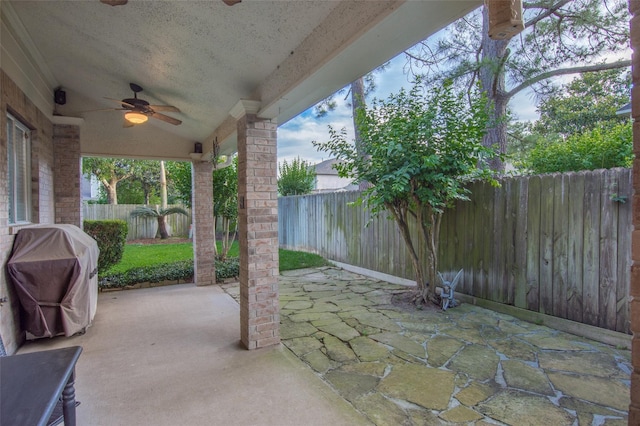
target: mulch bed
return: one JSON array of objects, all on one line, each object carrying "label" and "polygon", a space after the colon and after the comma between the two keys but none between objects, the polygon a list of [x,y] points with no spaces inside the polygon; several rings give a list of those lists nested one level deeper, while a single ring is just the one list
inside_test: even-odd
[{"label": "mulch bed", "polygon": [[438,305],[431,303],[415,305],[414,298],[417,292],[410,290],[397,293],[392,296],[391,303],[395,306],[407,312],[426,311],[441,311],[441,309]]}]

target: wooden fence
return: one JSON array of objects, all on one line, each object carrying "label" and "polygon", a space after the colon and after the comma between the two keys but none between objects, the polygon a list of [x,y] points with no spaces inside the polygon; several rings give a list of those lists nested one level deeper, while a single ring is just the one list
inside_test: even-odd
[{"label": "wooden fence", "polygon": [[[99,204],[83,204],[83,219],[88,220],[106,220],[119,219],[127,221],[128,225],[128,230],[127,241],[132,240],[150,238],[154,238],[157,231],[157,221],[152,218],[131,218],[130,213],[140,205],[122,204],[117,205]],[[184,209],[188,211],[188,216],[178,214],[174,214],[167,217],[167,224],[171,227],[171,236],[188,236],[191,223],[191,213],[189,209]],[[175,207],[183,207],[176,204]],[[174,207],[173,204],[168,207]]]},{"label": "wooden fence", "polygon": [[[464,275],[457,291],[477,297],[612,330],[629,333],[629,310],[628,299],[630,278],[632,215],[631,202],[632,194],[631,171],[626,168],[590,172],[507,178],[502,179],[500,188],[479,181],[471,185],[471,200],[459,203],[443,217],[440,242],[440,270],[452,274],[463,267]],[[360,192],[341,192],[306,196],[284,197],[279,198],[279,235],[281,247],[315,252],[329,259],[409,279],[414,279],[412,266],[396,224],[382,215],[369,223],[371,216],[364,206],[357,207],[347,205],[358,198]],[[419,249],[425,263],[424,246]]]}]

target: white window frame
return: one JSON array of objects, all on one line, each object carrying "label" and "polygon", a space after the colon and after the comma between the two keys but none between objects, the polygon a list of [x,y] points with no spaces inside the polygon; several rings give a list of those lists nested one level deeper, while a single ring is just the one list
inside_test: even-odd
[{"label": "white window frame", "polygon": [[7,113],[7,140],[8,144],[7,148],[8,166],[7,173],[8,187],[8,221],[10,225],[30,224],[32,215],[31,208],[32,204],[31,195],[31,130],[10,113]]}]

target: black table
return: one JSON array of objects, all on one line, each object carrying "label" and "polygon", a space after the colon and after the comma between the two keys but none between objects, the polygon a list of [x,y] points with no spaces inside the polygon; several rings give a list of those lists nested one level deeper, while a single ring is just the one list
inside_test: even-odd
[{"label": "black table", "polygon": [[20,426],[46,425],[61,395],[62,396],[64,420],[65,426],[76,426],[75,405],[74,372],[76,363],[82,350],[79,346],[4,357],[0,357],[0,425]]}]

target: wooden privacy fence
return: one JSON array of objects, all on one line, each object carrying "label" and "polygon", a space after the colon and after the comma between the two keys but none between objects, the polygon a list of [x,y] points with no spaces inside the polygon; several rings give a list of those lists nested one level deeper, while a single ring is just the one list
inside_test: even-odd
[{"label": "wooden privacy fence", "polygon": [[[629,333],[629,311],[628,298],[630,281],[632,214],[631,204],[632,186],[630,169],[613,169],[589,172],[506,178],[502,179],[500,188],[480,181],[471,184],[471,201],[457,203],[455,209],[447,211],[443,217],[440,241],[440,271],[453,274],[462,267],[465,272],[457,290],[468,295],[612,330]],[[282,248],[311,251],[333,260],[409,279],[414,279],[412,266],[396,224],[382,215],[365,227],[371,216],[364,206],[347,206],[358,198],[360,192],[342,192],[307,196],[281,197],[279,201],[279,237]],[[425,264],[424,247],[419,248]],[[418,231],[413,223],[413,233]]]},{"label": "wooden privacy fence", "polygon": [[[133,210],[140,205],[122,204],[115,205],[101,204],[83,204],[83,219],[88,220],[108,220],[119,219],[127,221],[128,225],[128,230],[127,241],[131,240],[151,238],[155,238],[157,230],[157,220],[153,218],[131,218],[130,215]],[[167,216],[166,220],[171,229],[170,235],[188,237],[191,223],[191,214],[190,210],[185,208],[189,215],[174,214]],[[169,205],[168,207],[185,207],[178,205]],[[150,207],[155,208],[155,206]]]}]

